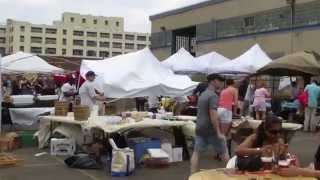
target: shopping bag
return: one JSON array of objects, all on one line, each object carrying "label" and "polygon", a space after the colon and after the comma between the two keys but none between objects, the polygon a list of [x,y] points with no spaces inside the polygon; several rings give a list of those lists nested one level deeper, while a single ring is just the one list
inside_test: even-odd
[{"label": "shopping bag", "polygon": [[112,152],[111,171],[111,175],[115,177],[118,177],[129,176],[133,174],[135,167],[134,151],[132,149],[128,148],[124,148],[122,149],[118,148],[112,139],[109,139],[110,145],[111,145],[113,149]]}]

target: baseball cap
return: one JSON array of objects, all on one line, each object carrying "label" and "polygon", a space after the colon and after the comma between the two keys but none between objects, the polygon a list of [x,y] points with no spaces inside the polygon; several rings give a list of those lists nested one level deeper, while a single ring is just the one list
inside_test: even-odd
[{"label": "baseball cap", "polygon": [[90,71],[89,70],[86,74],[86,77],[93,76],[98,76],[94,73],[96,72]]},{"label": "baseball cap", "polygon": [[207,81],[209,82],[215,80],[225,81],[223,80],[225,79],[221,76],[217,74],[211,74],[207,76]]}]

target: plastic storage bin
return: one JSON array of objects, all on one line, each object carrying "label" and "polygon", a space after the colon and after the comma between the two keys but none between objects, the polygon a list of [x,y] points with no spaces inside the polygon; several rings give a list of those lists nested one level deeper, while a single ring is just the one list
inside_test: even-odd
[{"label": "plastic storage bin", "polygon": [[128,139],[128,146],[132,149],[134,150],[135,158],[135,163],[138,164],[139,164],[143,156],[147,151],[147,149],[154,149],[161,148],[161,143],[159,139],[143,138],[131,138],[133,139]]}]

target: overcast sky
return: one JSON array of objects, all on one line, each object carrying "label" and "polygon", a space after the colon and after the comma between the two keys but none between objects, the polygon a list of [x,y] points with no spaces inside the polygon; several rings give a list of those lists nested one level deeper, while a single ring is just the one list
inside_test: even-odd
[{"label": "overcast sky", "polygon": [[0,0],[0,22],[6,22],[7,17],[13,19],[27,21],[37,24],[52,24],[52,20],[60,20],[62,12],[75,12],[85,14],[108,16],[120,16],[125,18],[125,31],[150,32],[151,30],[151,24],[149,20],[149,16],[162,12],[173,9],[204,1],[206,0]]}]

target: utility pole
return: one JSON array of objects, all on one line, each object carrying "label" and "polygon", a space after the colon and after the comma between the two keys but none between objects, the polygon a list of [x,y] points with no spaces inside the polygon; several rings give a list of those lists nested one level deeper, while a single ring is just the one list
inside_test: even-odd
[{"label": "utility pole", "polygon": [[294,46],[293,33],[293,32],[295,24],[296,8],[296,0],[286,0],[287,4],[290,5],[291,11],[291,28],[290,26],[291,34],[291,53],[293,53],[294,49],[293,44]]}]

